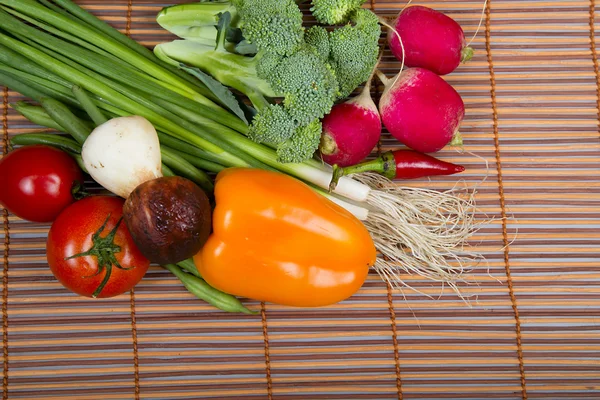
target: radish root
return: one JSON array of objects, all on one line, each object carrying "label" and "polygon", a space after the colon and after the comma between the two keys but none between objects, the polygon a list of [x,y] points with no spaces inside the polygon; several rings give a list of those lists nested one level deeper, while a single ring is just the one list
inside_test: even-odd
[{"label": "radish root", "polygon": [[462,298],[458,285],[462,283],[469,284],[464,274],[486,259],[482,255],[470,250],[467,242],[483,223],[475,221],[475,192],[457,186],[445,192],[419,188],[401,187],[383,176],[372,173],[365,173],[354,178],[373,189],[367,201],[370,207],[369,217],[363,222],[369,231],[381,255],[376,262],[375,268],[381,277],[395,289],[406,287],[411,288],[402,278],[403,274],[418,275],[433,281],[449,286]]},{"label": "radish root", "polygon": [[479,32],[482,25],[488,0],[484,0],[484,2],[483,6],[479,23],[477,28],[473,36],[467,44],[466,47],[469,47],[470,45],[474,40]]}]

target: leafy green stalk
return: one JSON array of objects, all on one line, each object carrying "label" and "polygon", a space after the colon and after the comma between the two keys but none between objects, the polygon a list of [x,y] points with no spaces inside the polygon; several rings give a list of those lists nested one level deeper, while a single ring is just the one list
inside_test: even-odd
[{"label": "leafy green stalk", "polygon": [[257,313],[246,308],[236,297],[222,292],[208,285],[205,281],[191,274],[182,271],[178,266],[172,264],[168,264],[163,266],[177,277],[192,294],[221,310],[228,312],[239,312],[252,315]]},{"label": "leafy green stalk", "polygon": [[100,32],[121,43],[140,55],[157,64],[183,79],[193,86],[197,92],[210,98],[216,100],[209,91],[199,82],[183,72],[173,68],[160,60],[148,49],[128,36],[115,29],[94,15],[89,13],[85,10],[70,0],[53,0],[59,4],[72,15]]},{"label": "leafy green stalk", "polygon": [[[58,131],[62,131],[64,129],[58,124],[48,115],[44,109],[39,106],[34,106],[22,101],[10,104],[11,108],[12,108],[18,112],[30,121],[37,125],[50,128]],[[0,84],[8,86],[7,82],[2,80],[1,73],[0,75]],[[14,87],[14,85],[9,87]]]},{"label": "leafy green stalk", "polygon": [[210,178],[203,172],[199,170],[176,152],[161,144],[161,154],[162,162],[179,175],[192,181],[202,188],[206,192],[211,194],[214,190],[214,186]]},{"label": "leafy green stalk", "polygon": [[87,95],[86,91],[75,84],[72,88],[73,93],[81,105],[82,108],[84,109],[95,124],[97,126],[107,122],[107,119],[93,102],[91,98]]},{"label": "leafy green stalk", "polygon": [[71,153],[80,154],[81,152],[81,146],[74,140],[62,135],[48,133],[42,132],[37,133],[29,133],[16,135],[11,140],[11,145],[25,145],[42,144],[55,147]]},{"label": "leafy green stalk", "polygon": [[[257,76],[257,64],[262,56],[247,57],[229,52],[225,46],[226,31],[232,16],[226,11],[219,20],[216,40],[211,44],[200,43],[192,40],[178,40],[168,43],[159,44],[154,50],[155,54],[164,61],[180,67],[188,72],[197,76],[193,71],[180,64],[190,65],[196,67],[212,76],[225,85],[233,88],[246,95],[257,109],[263,108],[266,104],[265,98],[277,97],[275,93],[267,82]],[[198,4],[202,8],[205,4]]]},{"label": "leafy green stalk", "polygon": [[[127,82],[145,89],[147,85],[156,92],[171,91],[193,100],[194,96],[188,92],[146,74],[122,60],[100,49],[95,46],[63,32],[39,21],[9,8],[3,7],[4,10],[54,35],[69,40],[61,41],[54,37],[24,24],[16,25],[19,29],[15,29],[15,25],[4,24],[4,28],[12,32],[23,41],[33,46],[33,40],[43,48],[48,46],[94,70],[105,75],[122,79],[123,76],[128,78]],[[75,46],[69,42],[79,43],[83,48]],[[194,106],[198,107],[199,103],[193,101]],[[29,35],[26,31],[33,33]]]},{"label": "leafy green stalk", "polygon": [[187,154],[188,153],[181,153],[180,156],[194,166],[198,168],[209,172],[218,173],[227,168],[227,167],[220,164]]},{"label": "leafy green stalk", "polygon": [[[97,30],[68,17],[53,11],[32,0],[0,0],[0,3],[58,28],[63,31],[87,41],[140,69],[160,80],[190,92],[198,102],[216,110],[222,109],[197,91],[191,88],[189,82],[171,72],[155,62],[151,61],[151,56],[145,57],[140,51],[132,50],[135,45],[128,46],[121,40],[116,39],[114,33],[102,33]],[[84,11],[83,14],[89,19],[90,14]],[[109,27],[108,31],[118,32]]]},{"label": "leafy green stalk", "polygon": [[23,71],[36,76],[65,86],[69,84],[69,81],[54,74],[27,58],[7,47],[0,45],[0,63],[18,70]]},{"label": "leafy green stalk", "polygon": [[[101,98],[109,99],[111,104],[118,107],[132,115],[141,115],[151,122],[183,137],[187,140],[210,152],[222,153],[226,150],[232,151],[249,163],[242,162],[241,164],[258,166],[257,161],[243,153],[237,147],[229,146],[213,133],[201,129],[197,126],[186,121],[180,121],[181,126],[173,122],[178,119],[171,113],[161,108],[144,97],[130,90],[129,98],[102,82],[81,71],[51,57],[41,51],[0,33],[0,44],[3,44],[29,58],[34,59],[41,65],[56,74],[88,90]],[[222,149],[218,144],[223,144],[227,149]],[[231,156],[226,153],[222,155],[228,158]],[[199,132],[197,134],[191,132]]]},{"label": "leafy green stalk", "polygon": [[168,167],[168,166],[163,163],[162,162],[161,168],[163,176],[168,177],[172,177],[177,175]]},{"label": "leafy green stalk", "polygon": [[[128,74],[127,71],[120,71],[118,67],[111,68],[109,64],[102,68],[98,60],[93,60],[88,63],[84,54],[78,60],[91,65],[94,70],[100,70],[102,73],[97,73],[76,62],[75,57],[69,58],[55,52],[48,47],[35,43],[27,43],[38,50],[41,51],[57,60],[62,62],[122,93],[131,97],[131,92],[144,96],[149,99],[157,98],[163,100],[167,103],[177,104],[195,112],[196,121],[200,126],[212,129],[219,128],[224,125],[243,133],[248,131],[248,127],[244,122],[224,110],[220,114],[208,109],[192,100],[177,93],[172,92],[154,84],[154,82],[138,78],[134,75]],[[23,38],[23,41],[28,42],[28,39]],[[77,54],[76,50],[73,54]]]},{"label": "leafy green stalk", "polygon": [[77,142],[83,144],[91,132],[88,126],[81,121],[78,117],[74,115],[68,107],[59,101],[52,98],[42,97],[40,100],[41,105],[47,112],[59,125],[63,127],[65,132],[69,133]]},{"label": "leafy green stalk", "polygon": [[12,84],[6,83],[5,85],[22,94],[35,100],[40,101],[41,97],[46,96],[54,97],[64,103],[73,106],[78,106],[77,101],[66,93],[69,90],[64,90],[64,87],[51,81],[31,75],[0,63],[0,80],[7,82],[13,82]]},{"label": "leafy green stalk", "polygon": [[[230,1],[216,1],[212,2],[207,2],[175,5],[163,8],[156,18],[157,23],[163,28],[181,38],[200,43],[210,45],[214,45],[217,37],[217,27],[219,20],[219,16],[227,12],[232,15],[232,25],[237,25],[239,21],[236,9]],[[235,43],[239,41],[234,39],[239,33],[234,28],[228,32],[228,39]],[[231,46],[228,46],[228,50],[232,50]]]},{"label": "leafy green stalk", "polygon": [[[278,157],[274,150],[255,142],[235,132],[231,132],[224,130],[223,135],[231,146],[238,149],[244,149],[245,153],[260,161],[261,165],[267,165],[274,169],[279,170],[293,176],[309,181],[314,179],[315,174],[323,173],[319,164],[315,161],[310,160],[302,164],[286,164],[278,162]],[[242,167],[248,165],[243,161],[224,151],[211,151],[210,149],[204,148],[192,139],[189,138],[195,136],[193,133],[178,125],[175,130],[163,128],[159,125],[157,127],[159,131],[167,132],[171,135],[176,135],[178,139],[192,144],[201,148],[208,153],[214,154],[221,165]],[[117,107],[110,106],[98,100],[97,105],[106,110],[106,108],[118,116],[126,116],[131,114]],[[36,98],[39,92],[33,92],[36,94],[27,94],[28,89],[16,89],[18,83],[3,81],[0,73],[0,83],[8,86],[16,90],[29,97]],[[172,117],[180,124],[184,124],[189,127],[193,127],[195,125],[186,121],[182,118]],[[180,135],[181,132],[187,132],[183,135]]]},{"label": "leafy green stalk", "polygon": [[[111,79],[134,87],[147,93],[156,95],[172,102],[180,103],[209,117],[242,132],[247,130],[246,124],[222,108],[215,109],[191,99],[195,98],[184,90],[162,82],[121,61],[117,62],[111,57],[107,57],[79,47],[36,29],[21,22],[0,10],[0,21],[2,27],[29,45],[75,68],[80,64],[87,67],[86,71],[91,70]],[[39,65],[33,73],[39,75]]]},{"label": "leafy green stalk", "polygon": [[152,52],[142,45],[128,36],[115,29],[102,20],[82,8],[71,0],[52,0],[62,7],[75,17],[94,28],[99,32],[106,35],[116,41],[124,45],[133,51],[164,68],[195,86],[196,90],[200,93],[210,97],[211,95],[201,84],[185,74],[160,61]]},{"label": "leafy green stalk", "polygon": [[[224,160],[216,154],[205,151],[197,147],[191,145],[166,133],[162,132],[158,129],[159,142],[177,151],[182,155],[187,155],[186,159],[192,158],[205,160],[217,164],[223,164]],[[227,165],[231,167],[236,165]]]},{"label": "leafy green stalk", "polygon": [[75,43],[83,48],[111,58],[115,62],[123,62],[123,61],[109,53],[86,41],[62,31],[52,26],[8,7],[0,7],[3,10],[12,15],[30,24],[50,33],[55,36],[63,39],[70,43]]}]

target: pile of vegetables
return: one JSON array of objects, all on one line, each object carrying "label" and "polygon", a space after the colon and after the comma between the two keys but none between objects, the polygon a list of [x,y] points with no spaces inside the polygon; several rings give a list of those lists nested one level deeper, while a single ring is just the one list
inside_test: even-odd
[{"label": "pile of vegetables", "polygon": [[[314,15],[323,24],[345,24],[330,31],[320,24],[307,30],[303,26],[302,13],[294,0],[220,0],[216,1],[179,5],[166,8],[156,17],[159,24],[182,39],[155,46],[154,53],[161,59],[196,75],[205,73],[248,97],[256,111],[247,135],[254,141],[276,147],[279,162],[302,162],[311,158],[318,147],[322,131],[321,118],[330,111],[336,100],[344,99],[368,78],[377,63],[381,30],[377,16],[369,10],[361,9],[361,1],[315,2]],[[344,9],[333,12],[344,3]]]},{"label": "pile of vegetables", "polygon": [[[480,257],[464,249],[475,229],[472,200],[452,191],[442,192],[398,186],[390,180],[459,173],[465,169],[418,152],[436,152],[455,138],[465,110],[457,93],[432,71],[411,67],[390,80],[378,71],[380,24],[390,25],[362,7],[363,0],[312,0],[311,12],[320,24],[305,30],[297,2],[290,0],[217,0],[164,8],[156,20],[180,39],[150,51],[68,0],[0,0],[0,82],[38,103],[16,103],[11,106],[34,123],[65,133],[60,136],[43,132],[18,135],[11,142],[18,148],[0,161],[1,204],[22,218],[52,224],[48,241],[48,260],[53,273],[64,285],[79,294],[94,297],[110,297],[131,289],[143,276],[151,262],[160,264],[179,278],[190,292],[223,310],[250,313],[234,295],[298,306],[321,306],[344,300],[358,290],[372,267],[394,286],[402,285],[401,272],[416,273],[456,288],[466,267]],[[364,161],[379,139],[383,123],[394,136],[413,149],[387,153],[376,159]],[[116,196],[88,196],[80,191],[84,179],[80,169]],[[369,93],[375,75],[387,86],[377,108]],[[365,81],[363,92],[353,100],[346,98]],[[323,159],[314,157],[319,145]],[[214,184],[209,172],[218,174]]]}]

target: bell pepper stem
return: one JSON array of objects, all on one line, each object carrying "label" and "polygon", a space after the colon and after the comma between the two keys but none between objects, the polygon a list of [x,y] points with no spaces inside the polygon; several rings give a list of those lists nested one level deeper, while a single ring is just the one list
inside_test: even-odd
[{"label": "bell pepper stem", "polygon": [[390,179],[394,179],[396,175],[396,166],[393,152],[389,151],[382,154],[375,159],[347,167],[339,167],[338,165],[334,165],[331,183],[328,190],[333,191],[336,187],[338,182],[341,177],[354,174],[368,172],[376,172]]}]

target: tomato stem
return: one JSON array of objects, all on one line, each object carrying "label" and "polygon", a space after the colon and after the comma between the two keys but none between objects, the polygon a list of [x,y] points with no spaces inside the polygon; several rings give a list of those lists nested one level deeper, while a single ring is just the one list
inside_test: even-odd
[{"label": "tomato stem", "polygon": [[90,196],[90,193],[86,191],[84,186],[81,182],[77,181],[74,181],[71,190],[72,197],[77,201],[89,196]]},{"label": "tomato stem", "polygon": [[90,249],[84,252],[65,258],[67,260],[87,256],[93,256],[97,257],[98,269],[96,273],[84,278],[90,278],[98,275],[104,271],[105,274],[103,279],[92,295],[93,298],[97,298],[109,280],[111,275],[113,266],[123,270],[129,270],[136,267],[125,268],[121,266],[114,255],[121,252],[121,247],[114,243],[114,239],[117,231],[123,219],[121,216],[114,228],[104,237],[100,236],[109,221],[111,214],[109,214],[102,225],[92,236],[93,245]]}]

